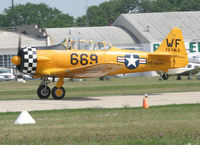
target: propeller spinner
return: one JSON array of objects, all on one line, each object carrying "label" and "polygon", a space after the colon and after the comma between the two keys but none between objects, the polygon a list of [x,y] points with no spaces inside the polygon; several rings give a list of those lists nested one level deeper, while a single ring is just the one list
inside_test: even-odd
[{"label": "propeller spinner", "polygon": [[21,57],[19,56],[13,56],[11,60],[11,62],[17,66],[21,64]]}]

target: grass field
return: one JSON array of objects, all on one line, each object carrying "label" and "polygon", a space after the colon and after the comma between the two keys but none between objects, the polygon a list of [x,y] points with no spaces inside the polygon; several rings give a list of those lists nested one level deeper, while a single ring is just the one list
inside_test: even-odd
[{"label": "grass field", "polygon": [[[97,144],[102,145],[190,145],[200,145],[200,104],[195,104],[191,105],[176,105],[152,107],[150,109],[136,108],[130,108],[126,107],[119,109],[87,109],[65,110],[41,111],[30,112],[30,113],[37,123],[34,125],[15,125],[13,124],[19,114],[20,113],[0,113],[0,144],[11,145],[95,145]],[[167,81],[159,81],[157,77],[143,77],[117,78],[113,77],[110,81],[98,81],[98,79],[88,79],[87,81],[79,82],[70,82],[65,79],[66,98],[77,97],[112,95],[145,94],[169,92],[181,92],[200,91],[200,80],[188,80],[184,77],[183,80],[179,81],[172,77]],[[28,81],[25,84],[12,81],[13,82],[0,82],[0,100],[31,99],[38,99],[36,92],[38,85],[40,82],[38,79],[33,81]],[[52,88],[56,84],[52,82],[49,86]]]},{"label": "grass field", "polygon": [[19,114],[20,113],[0,113],[0,144],[11,145],[86,145],[84,144],[93,145],[150,145],[200,145],[200,104],[195,104],[193,105],[176,105],[157,107],[151,107],[150,109],[134,108],[110,109],[92,109],[70,110],[44,111],[30,112],[30,113],[37,123],[33,125],[12,125]]},{"label": "grass field", "polygon": [[[139,94],[143,94],[147,93],[149,94],[153,93],[174,92],[178,92],[199,91],[200,89],[200,80],[188,80],[184,77],[182,81],[177,81],[176,78],[171,78],[167,81],[159,81],[159,77],[138,77],[120,78],[112,77],[112,79],[108,81],[100,81],[97,79],[87,79],[87,81],[79,82],[70,82],[67,80],[65,80],[64,88],[66,89],[66,96],[64,97],[81,97],[92,96],[115,95],[124,95]],[[0,100],[24,99],[38,99],[37,94],[37,90],[39,83],[40,85],[41,80],[33,80],[31,81],[27,81],[27,83],[21,83],[13,81],[9,82],[0,82]],[[51,89],[55,84],[56,83],[52,83],[49,85]]]}]

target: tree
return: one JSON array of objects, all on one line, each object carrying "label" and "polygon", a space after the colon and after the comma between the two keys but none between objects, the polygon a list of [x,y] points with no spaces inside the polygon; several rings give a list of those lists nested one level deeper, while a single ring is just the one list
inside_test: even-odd
[{"label": "tree", "polygon": [[140,8],[140,12],[161,12],[178,11],[196,11],[200,10],[200,0],[152,0],[141,0],[139,6]]},{"label": "tree", "polygon": [[[111,25],[120,14],[124,13],[147,12],[157,12],[180,11],[193,11],[200,10],[200,0],[112,0],[101,3],[99,6],[92,6],[87,9],[87,14],[89,26],[106,26]],[[15,18],[16,25],[31,24],[37,24],[41,27],[68,27],[76,25],[77,26],[87,26],[86,21],[86,15],[81,16],[76,19],[76,23],[74,23],[74,19],[73,17],[63,13],[55,8],[51,8],[47,5],[43,3],[37,4],[28,3],[24,5],[19,5],[15,6],[15,15],[14,20]],[[0,27],[7,27],[11,26],[12,11],[11,7],[4,10],[4,14],[0,14]]]},{"label": "tree", "polygon": [[[63,14],[62,12],[55,8],[51,8],[47,5],[43,3],[37,4],[28,3],[24,5],[22,5],[20,4],[15,6],[15,16],[14,14],[15,23],[16,25],[31,24],[37,24],[41,27],[68,27],[73,25],[74,23],[74,19],[73,17],[68,15],[69,14]],[[7,9],[5,9],[5,22],[7,26],[11,26],[11,21],[12,11],[11,7]]]},{"label": "tree", "polygon": [[108,25],[108,23],[106,21],[104,13],[98,6],[92,6],[88,8],[87,13],[89,22],[89,26],[101,26]]},{"label": "tree", "polygon": [[157,0],[153,1],[149,0],[141,0],[140,4],[139,5],[139,11],[142,12],[163,12],[174,11],[176,10],[175,5],[174,5],[169,1],[171,0]]},{"label": "tree", "polygon": [[[103,26],[112,24],[112,23],[121,13],[125,13],[132,12],[138,7],[137,2],[138,4],[138,0],[112,0],[101,3],[99,6],[92,6],[88,8],[87,13],[89,21],[89,25],[92,26]],[[79,22],[80,20],[82,18],[79,18]]]},{"label": "tree", "polygon": [[0,14],[0,27],[3,27],[4,25],[4,15]]},{"label": "tree", "polygon": [[[179,11],[193,11],[200,10],[200,0],[111,0],[100,4],[99,6],[92,6],[88,8],[87,12],[89,20],[89,25],[92,26],[101,26],[110,25],[120,14],[125,13],[131,13],[140,12],[144,13],[149,12],[160,12]],[[84,22],[85,20],[85,15],[84,18],[80,17],[78,19],[79,22]],[[86,23],[82,23],[82,25],[80,26],[82,26]]]},{"label": "tree", "polygon": [[200,0],[182,0],[182,2],[180,4],[179,9],[176,10],[183,11],[199,11],[200,9]]},{"label": "tree", "polygon": [[76,21],[76,25],[78,26],[82,26],[80,27],[86,26],[86,15],[84,15],[82,16],[77,18]]}]

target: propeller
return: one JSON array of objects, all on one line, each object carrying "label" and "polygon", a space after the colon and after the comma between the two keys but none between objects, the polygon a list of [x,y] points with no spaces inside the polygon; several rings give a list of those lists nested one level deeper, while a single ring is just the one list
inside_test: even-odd
[{"label": "propeller", "polygon": [[[15,65],[16,65],[15,71],[15,76],[17,80],[20,78],[22,78],[22,75],[20,71],[21,67],[21,58],[22,54],[21,41],[21,34],[19,34],[18,46],[17,51],[17,55],[12,57],[11,62]],[[17,69],[19,72],[16,71]]]},{"label": "propeller", "polygon": [[18,46],[17,56],[13,56],[11,60],[12,63],[17,66],[17,69],[19,69],[21,64],[21,35],[19,35],[19,39]]},{"label": "propeller", "polygon": [[[24,64],[24,60],[28,61],[26,63],[30,64],[32,62],[29,62],[29,59],[25,58],[24,59],[25,53],[23,50],[27,48],[22,48],[21,45],[21,35],[19,34],[18,46],[17,51],[17,55],[12,57],[11,61],[15,66],[16,64],[16,66],[15,70],[19,70],[17,71],[15,71],[15,76],[17,80],[19,79],[23,79],[23,80],[32,78],[30,77],[32,76],[28,77],[30,76],[25,76],[25,74],[32,73],[29,69],[28,71],[29,67],[26,67]],[[35,70],[37,69],[33,67]],[[29,70],[30,72],[30,73],[28,72]],[[26,72],[23,71],[25,70]]]},{"label": "propeller", "polygon": [[18,46],[18,50],[17,55],[19,56],[20,55],[21,45],[21,35],[19,35]]}]

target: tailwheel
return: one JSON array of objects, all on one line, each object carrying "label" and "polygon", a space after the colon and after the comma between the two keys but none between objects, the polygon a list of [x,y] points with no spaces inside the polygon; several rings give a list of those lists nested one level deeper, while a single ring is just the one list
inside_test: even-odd
[{"label": "tailwheel", "polygon": [[47,99],[50,95],[51,91],[49,87],[44,85],[43,85],[39,86],[39,88],[37,89],[37,93],[39,97],[39,98],[43,99]]},{"label": "tailwheel", "polygon": [[65,94],[65,89],[62,87],[59,88],[55,87],[52,89],[52,95],[54,99],[60,99],[64,98]]}]

